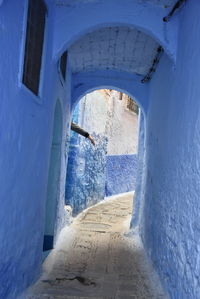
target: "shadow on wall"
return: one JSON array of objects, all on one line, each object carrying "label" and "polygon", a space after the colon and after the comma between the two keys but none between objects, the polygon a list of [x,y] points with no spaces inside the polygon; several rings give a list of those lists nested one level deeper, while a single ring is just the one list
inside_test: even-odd
[{"label": "shadow on wall", "polygon": [[60,178],[61,158],[61,154],[62,132],[62,112],[61,105],[59,100],[57,100],[54,115],[53,134],[51,150],[50,158],[49,171],[48,180],[47,193],[46,206],[45,229],[44,236],[43,251],[47,251],[53,248],[54,237],[54,233],[56,217],[57,206],[59,191]]}]

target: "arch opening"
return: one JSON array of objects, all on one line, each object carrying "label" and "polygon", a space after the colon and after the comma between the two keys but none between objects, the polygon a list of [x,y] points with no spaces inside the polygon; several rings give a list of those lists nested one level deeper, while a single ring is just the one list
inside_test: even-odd
[{"label": "arch opening", "polygon": [[128,28],[129,31],[134,30],[136,30],[152,39],[156,43],[162,46],[166,51],[167,54],[171,59],[172,55],[167,48],[166,50],[165,44],[162,42],[163,41],[155,36],[157,35],[151,34],[153,33],[147,30],[146,30],[140,26],[132,25],[131,23],[125,22],[117,23],[119,22],[115,22],[109,23],[111,22],[107,22],[105,23],[101,23],[97,25],[89,26],[85,29],[80,31],[80,32],[75,34],[70,40],[65,42],[60,49],[59,49],[54,58],[57,62],[58,61],[60,56],[72,46],[77,42],[81,40],[83,37],[91,34],[97,31],[107,28]]},{"label": "arch opening", "polygon": [[133,27],[121,25],[117,26],[112,24],[112,26],[106,27],[101,27],[79,37],[79,39],[73,41],[66,50],[68,54],[68,63],[73,80],[72,93],[72,104],[76,103],[81,97],[81,95],[98,88],[108,88],[117,89],[123,92],[127,92],[133,97],[140,100],[141,109],[146,113],[148,106],[148,97],[149,83],[143,83],[145,78],[150,78],[149,74],[153,74],[156,70],[161,54],[158,59],[158,52],[161,48],[159,43],[149,35]]},{"label": "arch opening", "polygon": [[108,85],[106,84],[102,85],[96,84],[96,86],[91,87],[86,84],[85,85],[85,86],[83,85],[78,92],[77,90],[73,93],[72,98],[72,112],[75,108],[77,104],[78,106],[79,101],[88,94],[93,92],[97,90],[114,90],[120,93],[125,94],[131,98],[132,99],[134,99],[134,101],[141,110],[145,113],[144,107],[141,105],[141,101],[137,98],[135,97],[133,92],[130,91],[130,92],[122,88],[118,87],[114,85]]},{"label": "arch opening", "polygon": [[94,137],[96,144],[95,148],[83,137],[73,133],[71,135],[69,150],[66,184],[66,195],[65,193],[66,204],[72,206],[73,210],[73,215],[76,215],[87,207],[95,204],[106,197],[126,192],[130,192],[134,191],[136,186],[137,162],[138,130],[138,120],[139,108],[129,95],[112,89],[95,89],[95,91],[87,93],[79,99],[77,104],[73,112],[73,121],[90,133]]},{"label": "arch opening", "polygon": [[[74,5],[70,4],[73,8],[70,15],[67,15],[68,11],[68,7],[63,8],[58,10],[58,20],[55,25],[56,29],[59,29],[59,33],[56,38],[56,42],[54,48],[54,52],[53,56],[55,60],[75,42],[83,36],[92,31],[97,30],[103,27],[122,26],[127,26],[131,28],[135,28],[140,31],[150,36],[160,45],[165,49],[165,51],[172,61],[175,61],[176,55],[176,33],[178,25],[175,21],[172,26],[165,24],[165,29],[163,32],[163,19],[169,11],[169,3],[162,7],[161,5],[157,5],[156,0],[153,4],[148,1],[143,1],[147,3],[124,1],[119,0],[116,4],[116,1],[101,1],[99,4],[99,1],[91,1],[86,3],[82,3],[82,5]],[[78,14],[80,17],[77,24],[76,17]],[[70,32],[66,29],[70,26]],[[111,9],[114,4],[115,10]],[[166,39],[166,35],[169,37]],[[67,33],[67,39],[66,36],[66,31]]]}]

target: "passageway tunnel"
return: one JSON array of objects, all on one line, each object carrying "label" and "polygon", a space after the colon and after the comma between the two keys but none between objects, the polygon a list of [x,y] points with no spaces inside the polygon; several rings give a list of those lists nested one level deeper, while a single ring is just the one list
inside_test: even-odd
[{"label": "passageway tunnel", "polygon": [[[13,3],[9,0],[0,2],[0,14],[2,14],[2,42],[5,53],[0,63],[1,68],[7,70],[7,81],[3,84],[2,117],[2,128],[6,126],[8,133],[2,131],[2,139],[5,146],[1,153],[2,169],[7,169],[2,176],[2,199],[8,198],[8,190],[12,190],[9,202],[3,202],[0,213],[3,219],[2,232],[2,270],[0,270],[3,288],[0,293],[3,298],[14,298],[38,277],[42,262],[42,248],[45,235],[47,249],[55,246],[60,231],[69,221],[69,216],[64,206],[64,198],[66,167],[66,135],[68,135],[73,109],[80,99],[89,92],[103,88],[114,89],[127,94],[135,99],[141,111],[139,138],[137,186],[135,192],[135,207],[130,226],[131,231],[140,235],[146,251],[159,277],[164,288],[171,298],[200,298],[199,276],[200,266],[199,224],[198,220],[200,208],[199,197],[200,188],[199,181],[200,140],[199,103],[200,89],[198,79],[200,75],[199,39],[197,34],[200,28],[199,14],[200,4],[198,0],[185,1],[169,0],[51,0],[47,1],[37,0],[35,7],[32,0]],[[28,77],[32,69],[27,67],[29,59],[34,51],[29,53],[32,43],[37,42],[37,38],[27,42],[32,26],[43,23],[41,43],[36,52],[42,51],[39,61],[39,80],[31,90],[32,80]],[[17,45],[14,56],[4,28],[10,33],[18,27],[14,36]],[[40,7],[43,17],[39,22],[33,10]],[[17,250],[14,254],[12,241],[15,237]],[[16,10],[16,25],[12,24],[11,20]],[[29,22],[29,18],[36,18],[36,22]],[[6,219],[6,210],[11,215]],[[10,118],[6,120],[8,114],[12,110]],[[23,216],[19,221],[19,210]]]},{"label": "passageway tunnel", "polygon": [[[110,12],[112,4],[103,2],[97,4],[97,12],[93,11],[96,4],[92,1],[87,6],[89,18],[86,23],[86,5],[81,1],[75,4],[70,3],[72,11],[71,19],[77,12],[80,17],[80,27],[76,26],[76,34],[71,33],[67,39],[65,29],[69,21],[64,15],[68,8],[58,6],[57,12],[58,16],[55,26],[62,28],[56,38],[54,50],[55,56],[58,62],[63,55],[67,55],[67,65],[71,73],[71,110],[86,93],[97,89],[104,88],[114,89],[128,94],[136,100],[142,112],[141,114],[138,167],[138,174],[135,198],[135,208],[131,223],[132,228],[139,228],[144,243],[150,251],[150,255],[158,271],[162,271],[162,254],[157,253],[159,245],[168,243],[164,226],[160,222],[162,217],[164,205],[163,190],[159,196],[159,188],[154,178],[162,184],[161,180],[165,181],[165,170],[160,168],[167,156],[162,146],[170,137],[159,142],[159,132],[163,125],[164,117],[162,107],[164,97],[168,103],[172,87],[172,79],[175,75],[174,68],[177,62],[177,46],[178,18],[176,14],[170,23],[163,23],[163,18],[178,1],[143,1],[143,3],[129,1],[120,6],[122,10],[120,14],[115,11]],[[130,19],[126,9],[135,11],[134,18]],[[165,253],[168,257],[170,251],[166,244]],[[172,269],[170,274],[164,274],[172,279],[173,273]],[[117,2],[114,6],[119,8]],[[160,226],[159,232],[156,226]]]},{"label": "passageway tunnel", "polygon": [[146,160],[145,162],[145,151],[146,118],[148,114],[151,80],[158,66],[161,57],[165,57],[173,67],[175,57],[173,55],[173,48],[169,54],[169,49],[160,35],[156,32],[153,34],[147,34],[146,28],[138,28],[138,24],[132,24],[127,25],[127,21],[117,26],[114,22],[106,26],[101,23],[90,28],[85,32],[82,29],[78,36],[71,44],[64,40],[62,48],[68,46],[60,55],[58,61],[62,61],[62,56],[67,56],[67,63],[71,73],[71,107],[72,111],[81,98],[89,92],[99,89],[114,89],[127,94],[136,101],[141,110],[140,127],[139,154],[138,163],[139,165],[135,198],[135,208],[133,218],[131,222],[133,228],[138,226],[142,216],[143,201],[142,188],[144,188]]},{"label": "passageway tunnel", "polygon": [[[119,26],[112,26],[111,23],[109,27],[100,27],[85,34],[78,39],[67,49],[60,56],[67,55],[68,64],[72,73],[72,93],[71,97],[72,111],[80,99],[87,93],[95,90],[104,88],[113,89],[124,92],[136,100],[141,110],[140,139],[140,145],[139,160],[140,166],[139,174],[137,179],[138,183],[137,190],[135,205],[134,216],[131,223],[134,227],[138,225],[141,215],[140,206],[142,202],[140,193],[144,172],[143,170],[145,157],[143,148],[144,144],[145,124],[149,98],[148,97],[149,84],[146,82],[142,82],[148,75],[152,67],[156,67],[163,52],[157,42],[151,37],[145,33],[133,27],[125,25]],[[155,66],[153,61],[156,61]]]}]

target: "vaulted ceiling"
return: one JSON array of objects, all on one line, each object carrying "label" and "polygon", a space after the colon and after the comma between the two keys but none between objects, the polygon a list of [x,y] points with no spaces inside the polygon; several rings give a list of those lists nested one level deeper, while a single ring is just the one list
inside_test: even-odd
[{"label": "vaulted ceiling", "polygon": [[150,67],[151,67],[159,46],[156,41],[146,34],[136,29],[127,27],[106,27],[87,34],[72,45],[68,51],[70,61],[73,73],[77,73],[83,71],[106,70],[116,70],[134,73],[141,75],[146,75]]}]

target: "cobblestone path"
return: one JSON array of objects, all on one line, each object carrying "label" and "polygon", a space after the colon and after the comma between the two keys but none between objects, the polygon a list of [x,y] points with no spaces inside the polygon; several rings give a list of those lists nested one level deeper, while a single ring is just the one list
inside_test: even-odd
[{"label": "cobblestone path", "polygon": [[130,220],[132,208],[132,203],[133,193],[128,193],[123,195],[114,197],[88,209],[76,218],[70,228],[65,228],[62,232],[56,248],[47,259],[46,264],[46,271],[39,280],[29,291],[24,297],[30,299],[44,298],[48,299],[57,298],[93,298],[98,299],[103,298],[107,299],[118,298],[126,299],[131,298],[139,299],[160,298],[166,298],[154,277],[154,273],[148,264],[142,247],[138,237],[135,235],[128,234]]}]

